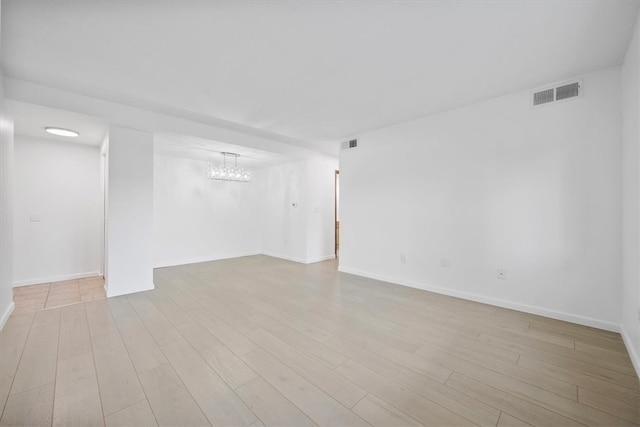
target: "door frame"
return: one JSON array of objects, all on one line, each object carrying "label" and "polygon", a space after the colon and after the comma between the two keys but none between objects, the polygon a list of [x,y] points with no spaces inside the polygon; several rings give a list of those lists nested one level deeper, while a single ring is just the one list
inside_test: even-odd
[{"label": "door frame", "polygon": [[340,230],[338,218],[338,207],[339,199],[338,195],[339,189],[339,170],[335,170],[334,177],[334,254],[336,258],[338,258],[339,248],[339,240],[340,242],[339,236]]}]

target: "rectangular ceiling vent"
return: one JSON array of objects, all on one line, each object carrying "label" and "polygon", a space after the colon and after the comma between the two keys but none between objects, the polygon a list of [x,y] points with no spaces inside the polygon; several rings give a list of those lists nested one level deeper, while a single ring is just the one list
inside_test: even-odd
[{"label": "rectangular ceiling vent", "polygon": [[358,143],[357,139],[352,139],[352,140],[344,142],[343,141],[342,148],[344,149],[357,148],[358,144]]},{"label": "rectangular ceiling vent", "polygon": [[579,96],[580,88],[580,82],[576,82],[558,87],[556,89],[556,101],[570,98]]},{"label": "rectangular ceiling vent", "polygon": [[582,80],[534,92],[532,99],[532,104],[534,107],[542,105],[556,102],[578,97],[582,96]]},{"label": "rectangular ceiling vent", "polygon": [[533,98],[533,105],[535,106],[547,103],[549,103],[554,101],[554,90],[553,88],[545,90],[534,93]]}]

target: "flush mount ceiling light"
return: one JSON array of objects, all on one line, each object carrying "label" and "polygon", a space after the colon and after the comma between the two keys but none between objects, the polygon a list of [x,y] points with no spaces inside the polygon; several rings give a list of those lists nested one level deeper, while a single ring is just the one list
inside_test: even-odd
[{"label": "flush mount ceiling light", "polygon": [[[239,168],[237,164],[238,160],[239,154],[227,152],[222,152],[223,158],[223,165],[209,165],[208,175],[210,179],[215,180],[227,181],[248,182],[251,180],[252,172],[247,169]],[[226,162],[227,156],[233,157],[235,164],[232,166],[227,166]]]},{"label": "flush mount ceiling light", "polygon": [[46,127],[45,129],[47,133],[53,134],[59,136],[71,137],[75,137],[80,136],[78,132],[73,130],[55,127]]}]

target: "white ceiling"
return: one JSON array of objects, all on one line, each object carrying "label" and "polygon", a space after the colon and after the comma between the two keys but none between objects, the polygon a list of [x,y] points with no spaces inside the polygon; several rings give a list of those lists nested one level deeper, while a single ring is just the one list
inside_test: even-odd
[{"label": "white ceiling", "polygon": [[[216,164],[223,163],[223,157],[222,152],[226,152],[238,154],[238,167],[255,169],[269,167],[297,160],[287,156],[230,144],[189,136],[173,134],[154,134],[154,152],[157,154],[211,162]],[[227,157],[227,162],[232,161],[232,157]]]},{"label": "white ceiling", "polygon": [[[98,118],[20,102],[12,101],[7,101],[7,107],[14,121],[14,134],[49,139],[66,142],[72,142],[100,146],[108,130],[107,124],[102,120]],[[50,134],[45,131],[45,127],[60,127],[66,129],[70,129],[79,132],[79,136],[74,138],[58,136]]]},{"label": "white ceiling", "polygon": [[637,16],[639,0],[409,1],[167,1],[44,1],[2,0],[2,61],[8,76],[138,106],[154,108],[162,105],[283,135],[305,144],[329,144],[359,133],[512,92],[529,89],[621,63]]},{"label": "white ceiling", "polygon": [[[14,121],[14,134],[65,142],[69,142],[100,146],[108,132],[108,126],[103,120],[94,117],[56,109],[20,102],[8,100],[7,107]],[[229,152],[239,154],[239,166],[256,169],[278,165],[297,160],[292,157],[255,149],[206,139],[183,135],[164,133],[155,133],[154,138],[154,153],[164,155],[218,163],[223,161],[222,152]],[[79,132],[80,136],[72,138],[53,135],[46,132],[45,128],[49,126],[75,130]]]}]

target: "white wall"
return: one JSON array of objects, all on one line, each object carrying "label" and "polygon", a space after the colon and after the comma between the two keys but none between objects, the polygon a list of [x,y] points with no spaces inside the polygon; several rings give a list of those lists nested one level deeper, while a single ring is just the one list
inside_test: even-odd
[{"label": "white wall", "polygon": [[106,278],[107,296],[113,296],[153,289],[153,135],[147,132],[112,126],[109,129],[108,147],[107,200],[107,257],[108,261]]},{"label": "white wall", "polygon": [[15,135],[15,179],[16,185],[14,199],[15,208],[14,227],[14,286],[28,285],[97,275],[101,274],[101,253],[103,242],[101,229],[103,205],[100,184],[100,147]]},{"label": "white wall", "polygon": [[307,262],[314,262],[335,258],[335,200],[334,196],[335,172],[338,168],[338,159],[320,155],[308,160],[306,165],[307,183],[306,191],[307,207]]},{"label": "white wall", "polygon": [[262,245],[260,222],[259,200],[261,195],[259,184],[263,178],[261,170],[255,170],[252,182],[246,183],[214,181],[207,178],[207,162],[160,155],[155,155],[154,162],[154,266],[158,267],[250,255],[261,253]]},{"label": "white wall", "polygon": [[[534,109],[529,104],[530,92],[517,93],[358,136],[359,148],[342,151],[340,162],[341,186],[341,270],[609,329],[619,329],[621,298],[621,109],[620,68],[613,68],[584,76],[584,97]],[[507,280],[496,279],[497,268],[506,269]],[[441,267],[441,259],[449,259],[452,267]],[[400,263],[400,253],[406,253],[406,264]]]},{"label": "white wall", "polygon": [[254,177],[251,183],[217,182],[206,178],[207,162],[160,155],[155,155],[154,175],[154,266],[175,265],[263,253],[269,255],[304,263],[320,261],[334,257],[333,229],[334,225],[333,175],[338,163],[337,159],[319,154],[308,159],[254,171]]},{"label": "white wall", "polygon": [[304,263],[311,263],[333,258],[335,254],[334,249],[334,174],[338,166],[338,159],[328,156],[317,154],[306,159],[268,168],[264,171],[261,184],[262,197],[260,210],[262,234],[262,252],[267,255]]},{"label": "white wall", "polygon": [[260,184],[262,197],[260,206],[262,237],[262,250],[264,254],[300,262],[307,262],[307,196],[307,166],[304,160],[294,162],[268,168],[264,171],[262,180]]},{"label": "white wall", "polygon": [[[302,160],[315,157],[318,153],[308,149],[268,137],[263,132],[258,135],[245,133],[246,129],[231,129],[223,127],[224,123],[209,120],[201,121],[201,117],[179,117],[146,110],[82,95],[34,83],[13,79],[6,79],[8,94],[12,100],[55,108],[103,118],[107,122],[144,130],[150,133],[162,133],[181,134],[239,145],[280,154]],[[269,218],[260,221],[276,228],[267,230],[263,235],[267,240],[262,249],[272,255],[287,257],[302,262],[307,262],[307,246],[306,242],[308,206],[304,203],[304,213],[299,214],[283,208],[285,199],[292,193],[293,187],[306,182],[306,167],[303,163],[297,171],[297,176],[282,189],[274,188],[273,194],[276,200],[262,201],[261,206],[272,206],[284,216],[271,212],[260,212]],[[266,180],[273,182],[278,180],[277,176],[282,173],[291,173],[281,169],[271,172]],[[323,242],[317,252],[321,254],[326,252]],[[327,235],[333,236],[333,223],[330,229],[325,230]],[[293,224],[285,226],[285,218],[293,220]],[[265,184],[263,189],[273,186]]]},{"label": "white wall", "polygon": [[3,326],[14,308],[12,291],[13,277],[13,172],[14,145],[13,122],[8,115],[5,107],[3,83],[4,78],[0,66],[0,330]]},{"label": "white wall", "polygon": [[640,133],[639,129],[640,117],[640,17],[622,67],[623,119],[623,277],[622,321],[623,336],[633,360],[637,371],[640,372],[640,291],[640,253],[639,249],[640,237],[640,211],[639,207],[640,199]]}]

